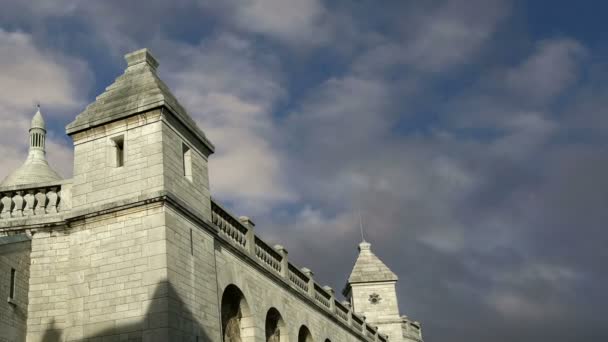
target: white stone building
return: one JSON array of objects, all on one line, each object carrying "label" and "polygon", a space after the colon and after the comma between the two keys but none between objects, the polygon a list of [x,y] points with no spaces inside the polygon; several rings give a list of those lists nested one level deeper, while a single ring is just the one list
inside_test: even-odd
[{"label": "white stone building", "polygon": [[344,291],[349,302],[338,301],[332,288],[318,284],[310,270],[298,267],[288,259],[287,249],[279,245],[272,247],[256,236],[253,222],[246,217],[235,217],[210,196],[207,163],[215,148],[155,73],[159,63],[144,49],[126,55],[128,66],[123,74],[65,128],[74,143],[73,179],[63,179],[50,167],[45,158],[45,124],[39,109],[34,116],[29,134],[30,151],[24,164],[0,183],[0,341],[382,341],[422,341],[420,324],[399,315],[395,285],[398,277],[372,253],[369,242],[361,242],[359,256]]}]

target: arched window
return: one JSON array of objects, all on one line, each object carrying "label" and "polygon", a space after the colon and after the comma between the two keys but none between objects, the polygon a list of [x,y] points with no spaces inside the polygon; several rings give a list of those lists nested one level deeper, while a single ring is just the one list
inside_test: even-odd
[{"label": "arched window", "polygon": [[278,310],[274,308],[270,308],[267,313],[266,318],[265,328],[266,342],[284,342],[288,341],[288,334],[286,326],[284,321],[281,315]]},{"label": "arched window", "polygon": [[234,285],[228,285],[224,291],[221,303],[221,315],[223,338],[223,342],[253,342],[255,337],[254,334],[254,323],[253,318],[246,300],[240,289]]},{"label": "arched window", "polygon": [[298,335],[298,342],[313,342],[312,333],[311,335],[310,331],[306,326],[302,325],[300,328]]}]

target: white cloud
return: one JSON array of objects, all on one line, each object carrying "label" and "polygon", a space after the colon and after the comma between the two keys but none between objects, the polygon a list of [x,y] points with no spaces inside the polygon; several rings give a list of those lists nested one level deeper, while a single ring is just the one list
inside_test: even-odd
[{"label": "white cloud", "polygon": [[551,99],[560,93],[579,78],[582,59],[587,54],[586,49],[577,41],[572,39],[562,38],[543,41],[537,43],[536,49],[532,55],[531,55],[518,66],[507,71],[505,77],[506,86],[513,92],[536,102],[543,102]]},{"label": "white cloud", "polygon": [[[0,75],[0,120],[0,146],[3,157],[3,167],[0,171],[0,180],[22,164],[26,157],[28,145],[28,132],[31,118],[35,112],[35,103],[42,103],[43,112],[48,128],[59,114],[75,110],[84,104],[84,98],[91,75],[86,63],[69,56],[36,46],[30,34],[19,32],[8,32],[0,29],[0,46],[3,52],[0,56],[0,67],[3,71]],[[59,166],[58,172],[65,177],[71,176],[72,149],[59,139],[53,138],[65,132],[54,132],[49,129],[49,135],[47,142],[47,153],[52,166]]]},{"label": "white cloud", "polygon": [[263,34],[288,42],[306,45],[319,43],[327,40],[329,32],[326,21],[326,10],[321,0],[250,0],[246,1],[238,1],[234,4],[232,21],[242,30]]},{"label": "white cloud", "polygon": [[178,51],[178,57],[172,59],[175,64],[167,66],[167,79],[180,100],[199,123],[217,149],[210,161],[211,192],[222,198],[237,202],[237,206],[249,214],[268,210],[269,204],[293,199],[294,195],[288,186],[283,165],[285,156],[280,144],[280,131],[273,122],[272,113],[274,107],[284,94],[279,73],[273,59],[268,56],[257,54],[249,42],[231,35],[221,35],[202,42],[200,46],[170,45],[169,51]]},{"label": "white cloud", "polygon": [[[36,101],[46,106],[64,107],[73,107],[82,103],[82,88],[79,83],[86,80],[90,77],[86,64],[80,60],[37,47],[29,34],[20,32],[8,32],[0,29],[0,44],[3,52],[0,56],[0,67],[3,71],[0,75],[0,82],[2,89],[0,96],[0,102],[6,111],[12,109],[16,110],[28,108],[32,110]],[[7,115],[7,113],[0,113],[0,115]]]},{"label": "white cloud", "polygon": [[505,1],[461,1],[457,0],[446,2],[429,14],[420,16],[411,27],[416,30],[413,39],[406,43],[404,60],[422,70],[429,71],[440,71],[452,66],[467,62],[471,57],[479,51],[497,29],[499,25],[509,13],[509,8]]}]

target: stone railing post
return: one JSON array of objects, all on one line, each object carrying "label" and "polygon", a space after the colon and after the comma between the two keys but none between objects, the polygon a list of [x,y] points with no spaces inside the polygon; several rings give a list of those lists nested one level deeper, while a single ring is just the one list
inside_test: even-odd
[{"label": "stone railing post", "polygon": [[15,194],[12,199],[14,206],[11,217],[22,217],[23,215],[24,200],[23,199],[23,191],[16,191]]},{"label": "stone railing post", "polygon": [[36,202],[35,211],[35,215],[42,215],[46,214],[46,203],[47,205],[46,189],[40,188],[42,189],[38,189],[36,195],[35,193]]},{"label": "stone railing post", "polygon": [[27,190],[27,194],[24,197],[26,203],[25,208],[22,213],[26,216],[29,216],[34,215],[35,201],[35,195],[34,197],[35,191],[31,189]]},{"label": "stone railing post", "polygon": [[240,215],[239,220],[243,225],[247,227],[247,232],[245,237],[246,241],[246,248],[249,253],[254,256],[255,256],[255,232],[254,230],[255,224],[249,217],[245,216],[241,216]]},{"label": "stone railing post", "polygon": [[48,203],[46,208],[46,212],[50,214],[55,213],[57,213],[57,206],[59,198],[57,192],[58,187],[51,187],[47,193],[47,195]]},{"label": "stone railing post", "polygon": [[352,314],[353,312],[352,307],[349,301],[343,301],[342,304],[344,306],[348,309],[347,318],[347,323],[350,325],[352,325]]},{"label": "stone railing post", "polygon": [[6,192],[6,193],[1,194],[1,199],[0,199],[2,206],[2,210],[0,213],[0,218],[10,218],[11,216],[12,205],[13,205],[11,193],[10,192]]},{"label": "stone railing post", "polygon": [[274,248],[281,256],[281,274],[284,278],[288,279],[289,275],[289,270],[288,251],[281,245],[275,245]]},{"label": "stone railing post", "polygon": [[335,313],[336,312],[335,297],[335,290],[331,287],[326,285],[322,288],[329,293],[330,293],[330,311]]},{"label": "stone railing post", "polygon": [[313,272],[309,269],[305,267],[302,267],[301,270],[307,277],[308,279],[308,293],[314,300],[315,296],[315,284],[313,276]]}]

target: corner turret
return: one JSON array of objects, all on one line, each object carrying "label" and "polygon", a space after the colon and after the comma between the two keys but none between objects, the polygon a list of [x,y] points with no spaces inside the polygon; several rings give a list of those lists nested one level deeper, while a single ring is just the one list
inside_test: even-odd
[{"label": "corner turret", "polygon": [[364,315],[370,324],[378,326],[379,331],[388,335],[391,341],[402,342],[422,341],[420,323],[411,321],[406,317],[400,315],[396,290],[397,275],[373,253],[369,242],[364,241],[359,244],[359,254],[347,283],[343,291],[344,296],[349,300],[354,312]]},{"label": "corner turret", "polygon": [[29,130],[29,152],[26,160],[24,164],[4,179],[0,186],[9,186],[57,181],[62,179],[57,172],[51,168],[46,159],[45,145],[46,143],[46,126],[40,110],[40,106],[37,106],[37,110],[31,122],[31,127]]}]

